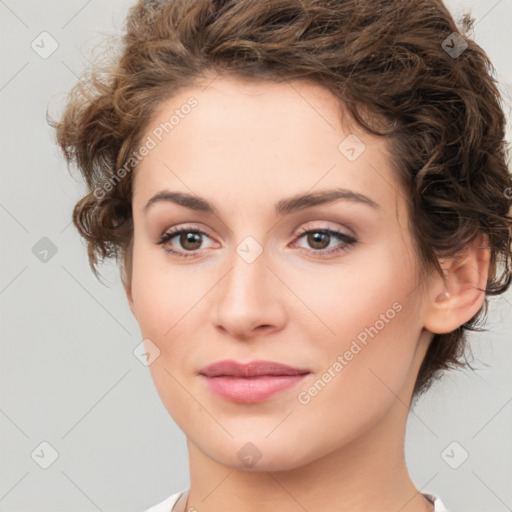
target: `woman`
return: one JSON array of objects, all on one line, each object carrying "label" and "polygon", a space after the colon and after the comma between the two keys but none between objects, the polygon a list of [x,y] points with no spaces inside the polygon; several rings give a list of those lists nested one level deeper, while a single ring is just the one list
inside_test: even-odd
[{"label": "woman", "polygon": [[100,259],[116,256],[129,305],[139,325],[152,378],[165,407],[187,437],[191,485],[148,510],[153,511],[386,511],[419,512],[446,510],[440,498],[417,489],[407,471],[403,447],[409,406],[447,368],[461,366],[465,337],[486,311],[486,296],[504,292],[511,282],[511,180],[507,168],[504,137],[505,120],[487,56],[475,42],[460,33],[445,6],[438,0],[337,1],[327,0],[184,0],[140,1],[129,11],[121,56],[104,69],[98,68],[73,90],[61,120],[53,125],[66,159],[79,165],[89,191],[75,206],[73,222],[87,242],[92,271]]}]

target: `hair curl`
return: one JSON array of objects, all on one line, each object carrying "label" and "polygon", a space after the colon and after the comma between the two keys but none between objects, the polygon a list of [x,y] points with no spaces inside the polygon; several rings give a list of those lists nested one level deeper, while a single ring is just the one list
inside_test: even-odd
[{"label": "hair curl", "polygon": [[[487,233],[492,255],[484,305],[473,318],[449,334],[435,334],[418,374],[413,397],[425,392],[444,369],[465,366],[466,330],[481,331],[476,325],[487,312],[487,295],[501,294],[510,286],[512,257],[511,180],[507,164],[506,123],[493,66],[485,52],[468,36],[472,21],[467,14],[458,26],[441,0],[140,0],[129,9],[121,41],[121,52],[104,66],[93,64],[71,91],[59,122],[48,121],[56,130],[57,142],[69,164],[74,161],[87,183],[88,192],[73,209],[73,223],[87,243],[89,263],[97,278],[97,260],[114,257],[121,263],[122,282],[130,281],[133,237],[133,223],[131,207],[133,172],[129,172],[112,187],[104,187],[133,156],[153,114],[161,103],[212,72],[271,82],[300,79],[320,84],[333,93],[348,110],[351,118],[367,131],[388,139],[393,166],[408,198],[411,230],[422,268],[434,268],[442,272],[438,259],[457,254],[480,233]],[[444,49],[453,45],[455,36],[468,45],[461,55],[451,55]]]}]

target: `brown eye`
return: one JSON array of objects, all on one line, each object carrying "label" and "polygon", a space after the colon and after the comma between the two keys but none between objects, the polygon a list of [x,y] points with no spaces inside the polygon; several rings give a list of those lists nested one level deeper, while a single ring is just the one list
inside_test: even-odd
[{"label": "brown eye", "polygon": [[[180,257],[185,257],[197,256],[196,251],[200,251],[203,240],[203,237],[211,238],[206,233],[200,230],[187,227],[181,227],[183,228],[173,229],[164,233],[160,238],[156,245],[163,245],[165,251]],[[174,242],[173,244],[173,239],[177,239],[178,245]]]},{"label": "brown eye", "polygon": [[307,235],[307,241],[310,246],[315,249],[325,249],[329,245],[330,235],[319,231],[310,231]]},{"label": "brown eye", "polygon": [[[319,228],[315,229],[305,229],[300,232],[297,237],[297,241],[304,238],[311,249],[309,252],[313,253],[314,255],[327,256],[335,255],[347,250],[358,242],[356,238],[339,231],[328,228]],[[342,241],[330,248],[329,247],[332,241],[336,239]]]},{"label": "brown eye", "polygon": [[195,250],[199,249],[202,243],[201,234],[197,232],[185,231],[180,234],[179,238],[179,242],[184,249],[191,250]]}]

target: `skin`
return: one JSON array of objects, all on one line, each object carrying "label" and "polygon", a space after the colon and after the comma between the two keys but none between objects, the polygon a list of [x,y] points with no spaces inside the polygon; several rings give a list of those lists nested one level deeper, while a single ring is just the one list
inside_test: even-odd
[{"label": "skin", "polygon": [[[217,512],[377,511],[423,512],[434,509],[409,478],[404,455],[405,427],[415,381],[433,332],[449,332],[470,318],[480,309],[485,295],[474,287],[486,285],[489,255],[478,239],[461,258],[444,261],[445,279],[435,272],[421,279],[408,224],[407,204],[390,165],[387,142],[340,121],[338,100],[320,86],[303,81],[276,84],[249,82],[227,75],[188,88],[160,105],[143,138],[194,95],[199,104],[137,165],[133,191],[134,242],[132,275],[125,287],[129,304],[143,335],[161,351],[149,368],[165,408],[186,435],[190,462],[190,489],[174,510],[191,510]],[[265,358],[312,371],[299,385],[257,404],[234,404],[212,393],[197,374],[203,366],[227,357],[242,362]],[[353,340],[397,303],[402,307],[307,405],[299,402],[297,393],[308,390],[350,347]],[[274,203],[289,196],[341,187],[369,196],[380,208],[342,199],[280,216],[274,212]],[[217,208],[218,215],[194,211],[171,202],[157,201],[145,213],[142,208],[153,195],[165,189],[203,196]],[[176,236],[165,246],[194,255],[183,259],[165,251],[158,238],[172,227],[186,225],[206,232],[195,246]],[[333,235],[314,245],[314,239],[296,236],[300,229],[334,229],[357,236],[358,242],[349,246]],[[358,159],[350,162],[338,149],[339,144],[352,132],[366,145]],[[235,250],[247,236],[253,237],[264,251],[249,264]],[[256,446],[262,458],[250,468],[236,455],[248,441]],[[342,253],[324,255],[328,250],[346,246]]]}]

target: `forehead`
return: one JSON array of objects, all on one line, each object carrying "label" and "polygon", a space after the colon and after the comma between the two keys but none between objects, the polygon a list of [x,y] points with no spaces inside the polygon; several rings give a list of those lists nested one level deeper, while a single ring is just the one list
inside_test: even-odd
[{"label": "forehead", "polygon": [[218,77],[185,89],[160,104],[145,130],[142,141],[151,141],[151,148],[136,168],[134,186],[134,204],[140,209],[144,200],[165,187],[189,192],[197,190],[202,196],[218,192],[226,202],[231,196],[235,201],[269,199],[273,204],[282,196],[330,186],[346,186],[373,196],[378,203],[395,202],[398,184],[389,163],[386,140],[366,133],[353,122],[347,123],[348,115],[339,100],[326,89],[315,83],[300,81],[276,83],[253,81],[231,77]]}]

